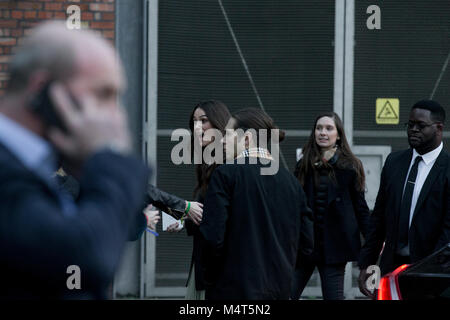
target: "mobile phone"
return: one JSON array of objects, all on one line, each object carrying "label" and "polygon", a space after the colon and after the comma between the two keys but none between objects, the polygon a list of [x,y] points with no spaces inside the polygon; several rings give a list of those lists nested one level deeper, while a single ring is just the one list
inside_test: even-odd
[{"label": "mobile phone", "polygon": [[[30,104],[31,108],[38,116],[42,118],[45,123],[50,127],[53,126],[58,128],[67,133],[67,128],[59,115],[55,109],[52,101],[49,95],[49,89],[52,83],[50,80],[32,100]],[[70,98],[77,108],[78,106],[73,96],[69,93]]]}]

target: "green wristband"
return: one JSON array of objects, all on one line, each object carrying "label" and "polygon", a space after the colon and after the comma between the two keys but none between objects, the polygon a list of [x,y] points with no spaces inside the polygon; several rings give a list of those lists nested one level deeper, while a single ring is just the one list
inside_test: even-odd
[{"label": "green wristband", "polygon": [[191,203],[189,202],[188,201],[188,205],[185,211],[186,214],[188,214],[188,211],[189,213]]}]

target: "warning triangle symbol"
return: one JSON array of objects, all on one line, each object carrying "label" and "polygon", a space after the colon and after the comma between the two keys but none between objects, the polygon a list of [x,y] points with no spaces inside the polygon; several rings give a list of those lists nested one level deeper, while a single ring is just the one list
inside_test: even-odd
[{"label": "warning triangle symbol", "polygon": [[395,112],[390,102],[388,101],[386,101],[386,102],[377,116],[378,119],[398,119],[398,115]]}]

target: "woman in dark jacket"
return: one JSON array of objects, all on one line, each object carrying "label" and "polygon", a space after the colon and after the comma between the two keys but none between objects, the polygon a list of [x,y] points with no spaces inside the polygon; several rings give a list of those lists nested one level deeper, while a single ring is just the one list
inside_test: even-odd
[{"label": "woman in dark jacket", "polygon": [[[143,213],[152,205],[177,219],[184,217],[190,219],[192,223],[198,225],[201,221],[203,209],[202,208],[202,204],[198,202],[190,202],[182,199],[174,195],[161,190],[153,185],[149,184],[147,190],[145,204],[143,204]],[[55,173],[54,178],[60,190],[64,191],[64,193],[71,197],[76,201],[78,199],[80,190],[79,182],[74,176],[67,174],[61,165],[58,171]],[[146,214],[140,214],[136,217],[136,221],[130,225],[129,236],[128,241],[134,241],[139,239],[146,228],[150,223],[146,218]]]},{"label": "woman in dark jacket", "polygon": [[284,132],[278,129],[271,118],[263,110],[252,108],[239,111],[230,119],[224,141],[228,161],[214,171],[209,184],[204,206],[204,215],[199,228],[203,237],[208,258],[205,262],[206,299],[217,300],[256,300],[289,299],[292,278],[299,251],[307,253],[312,251],[312,225],[305,195],[299,182],[288,170],[279,167],[278,142],[283,140]]},{"label": "woman in dark jacket", "polygon": [[368,228],[369,210],[364,197],[365,177],[362,163],[352,152],[347,141],[342,123],[338,115],[332,111],[319,115],[316,119],[310,137],[303,150],[303,156],[296,166],[295,175],[299,180],[303,187],[308,199],[308,204],[314,214],[314,253],[309,256],[300,256],[298,269],[296,270],[291,292],[291,299],[299,299],[315,268],[318,267],[321,280],[323,299],[328,300],[344,299],[343,291],[346,262],[358,260],[361,244],[360,233],[366,236]]},{"label": "woman in dark jacket", "polygon": [[[199,150],[203,154],[204,148],[214,141],[206,138],[204,133],[209,129],[218,129],[223,136],[225,133],[225,127],[231,115],[226,105],[220,101],[214,100],[207,100],[199,103],[194,107],[189,120],[189,125],[192,135],[192,145],[199,144],[199,148],[192,147],[192,150]],[[203,244],[202,238],[200,235],[198,224],[196,224],[190,219],[185,219],[185,227],[188,235],[193,237],[193,249],[188,281],[187,286],[186,300],[205,300],[204,268],[202,261],[207,258],[201,256]],[[213,172],[220,163],[206,163],[201,156],[202,163],[196,165],[196,172],[197,184],[194,190],[194,196],[199,203],[203,203],[210,178]],[[168,227],[168,231],[176,231],[179,225],[175,224]]]}]

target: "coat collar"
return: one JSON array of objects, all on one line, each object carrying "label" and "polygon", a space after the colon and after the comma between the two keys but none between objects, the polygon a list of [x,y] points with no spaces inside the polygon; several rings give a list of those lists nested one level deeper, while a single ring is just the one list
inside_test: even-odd
[{"label": "coat collar", "polygon": [[411,160],[414,160],[417,156],[421,156],[423,160],[427,165],[431,162],[435,160],[440,154],[443,148],[443,143],[441,142],[439,146],[433,150],[425,154],[421,155],[414,149],[413,150],[413,156],[412,154],[413,159]]}]

